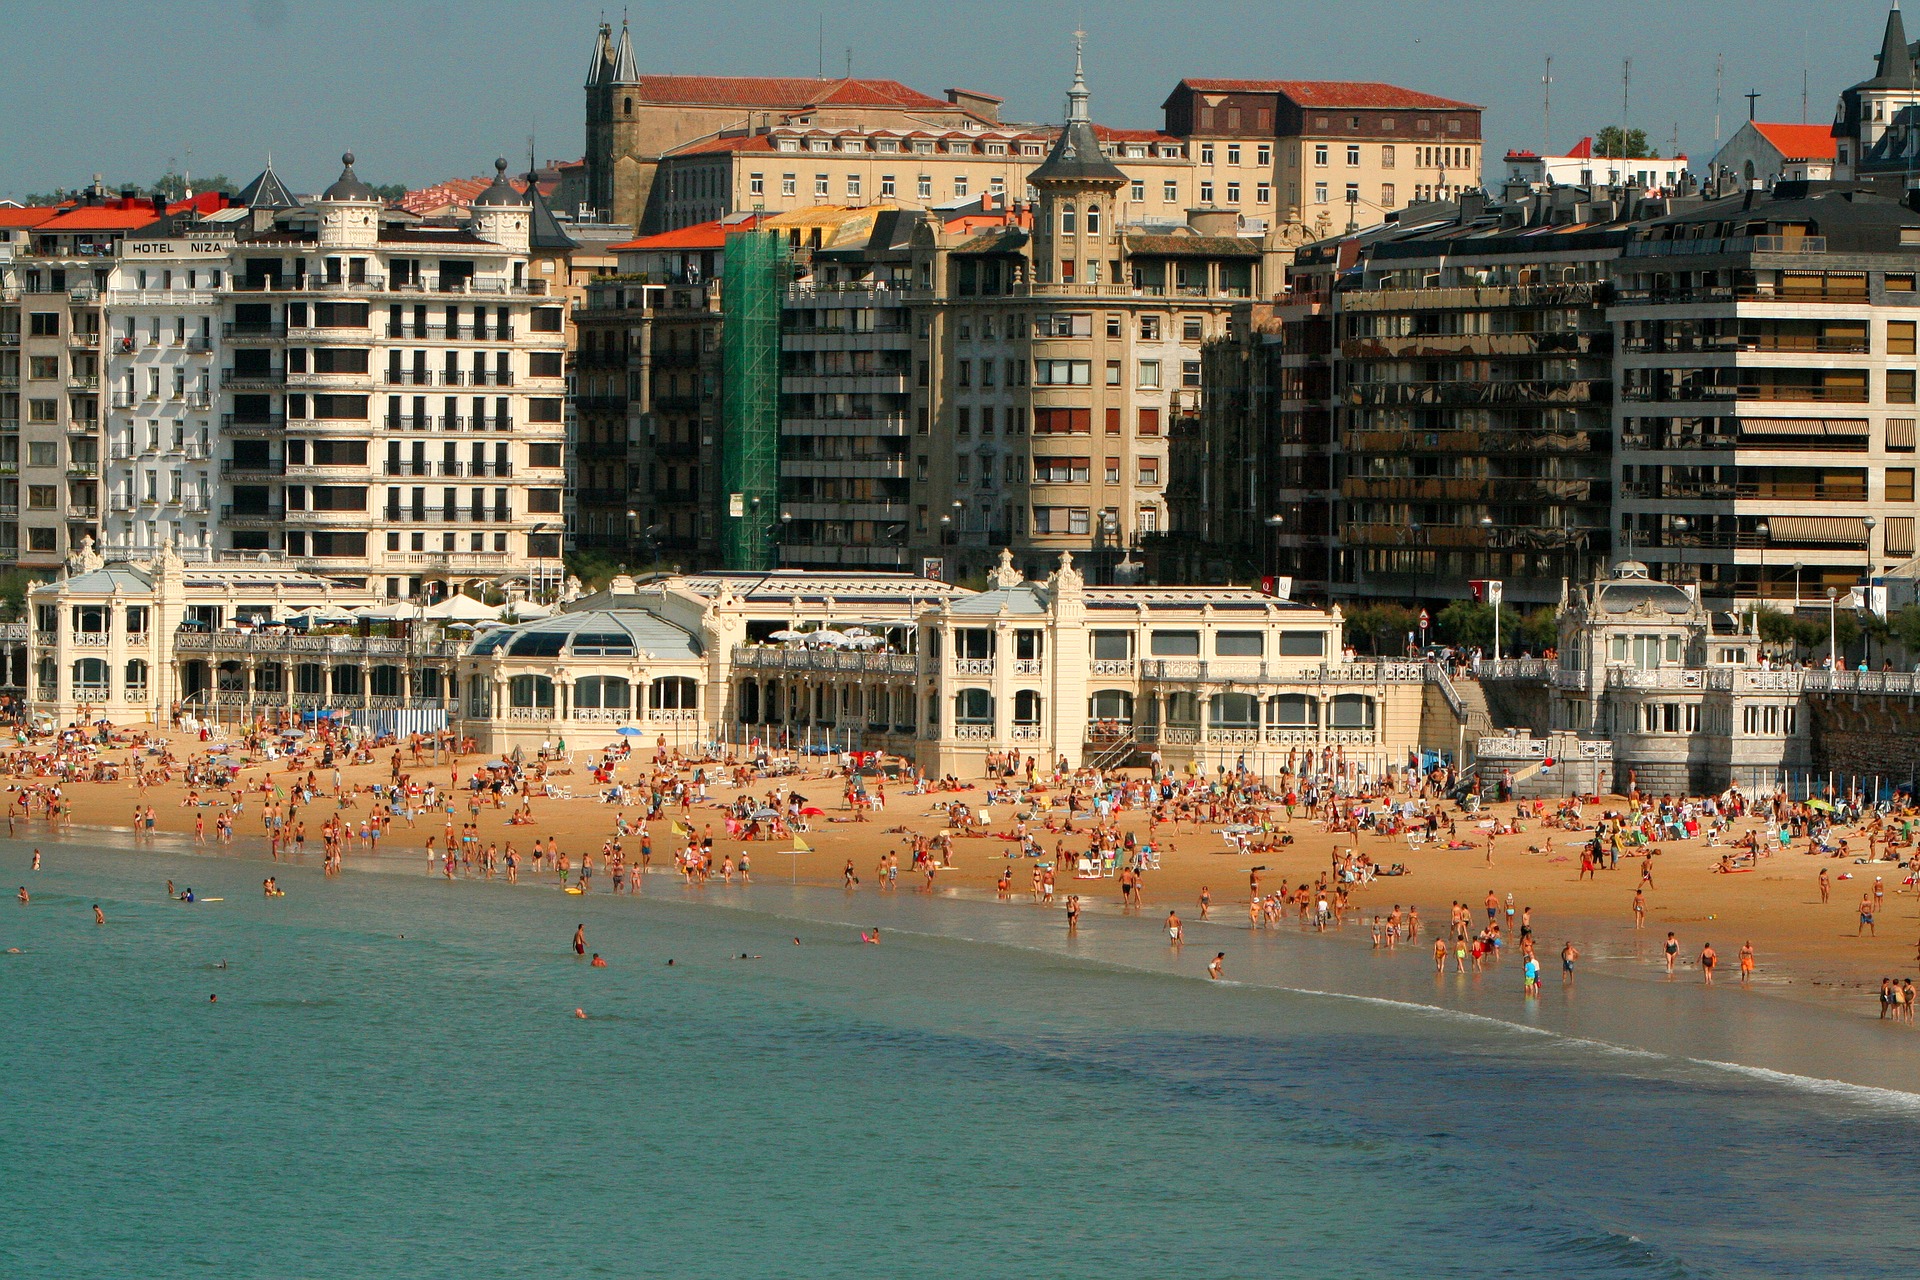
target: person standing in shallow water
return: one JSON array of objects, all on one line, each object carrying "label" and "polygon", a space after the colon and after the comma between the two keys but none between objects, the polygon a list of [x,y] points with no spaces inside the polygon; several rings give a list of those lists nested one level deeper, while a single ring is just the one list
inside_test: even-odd
[{"label": "person standing in shallow water", "polygon": [[577,928],[573,940],[573,950],[576,955],[586,955],[586,943],[583,922]]}]

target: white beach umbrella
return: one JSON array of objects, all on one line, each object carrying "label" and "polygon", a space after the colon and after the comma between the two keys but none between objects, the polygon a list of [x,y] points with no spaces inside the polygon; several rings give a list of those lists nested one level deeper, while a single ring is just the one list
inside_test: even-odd
[{"label": "white beach umbrella", "polygon": [[428,607],[423,612],[423,616],[442,619],[493,620],[499,618],[501,610],[497,607],[487,605],[471,597],[456,593],[445,600]]}]

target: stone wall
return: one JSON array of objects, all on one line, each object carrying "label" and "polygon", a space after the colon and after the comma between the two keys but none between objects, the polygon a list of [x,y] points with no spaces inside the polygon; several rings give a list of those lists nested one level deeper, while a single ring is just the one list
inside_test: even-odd
[{"label": "stone wall", "polygon": [[1481,681],[1494,727],[1498,731],[1510,728],[1526,729],[1536,736],[1544,736],[1551,731],[1552,687],[1540,681],[1522,680]]},{"label": "stone wall", "polygon": [[1920,704],[1914,699],[1889,695],[1809,695],[1803,704],[1811,718],[1813,772],[1838,778],[1879,776],[1897,783],[1911,781],[1920,771]]}]

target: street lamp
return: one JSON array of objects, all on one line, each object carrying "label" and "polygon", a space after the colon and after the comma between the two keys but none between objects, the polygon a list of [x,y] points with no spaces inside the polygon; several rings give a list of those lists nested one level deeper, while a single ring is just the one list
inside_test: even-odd
[{"label": "street lamp", "polygon": [[1830,585],[1826,590],[1829,607],[1829,670],[1838,670],[1836,647],[1836,615],[1838,590]]},{"label": "street lamp", "polygon": [[1264,523],[1269,530],[1270,575],[1278,576],[1280,531],[1285,523],[1285,517],[1279,514],[1273,514],[1265,518]]},{"label": "street lamp", "polygon": [[1800,586],[1801,574],[1804,566],[1802,561],[1796,559],[1792,566],[1794,575],[1794,607],[1796,614],[1800,601]]},{"label": "street lamp", "polygon": [[1870,586],[1875,573],[1875,559],[1873,551],[1873,533],[1878,523],[1877,518],[1870,514],[1862,518],[1867,562],[1866,579]]}]

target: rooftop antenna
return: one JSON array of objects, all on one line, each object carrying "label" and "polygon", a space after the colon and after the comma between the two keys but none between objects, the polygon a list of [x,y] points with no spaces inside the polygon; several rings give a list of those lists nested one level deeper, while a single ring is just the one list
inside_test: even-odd
[{"label": "rooftop antenna", "polygon": [[1808,47],[1808,33],[1803,26],[1803,48],[1802,125],[1808,123],[1809,103],[1809,78],[1807,45]]},{"label": "rooftop antenna", "polygon": [[852,77],[851,72],[853,52],[853,48],[849,45],[845,51],[845,77],[850,80]]},{"label": "rooftop antenna", "polygon": [[1553,56],[1547,55],[1545,59],[1545,74],[1542,81],[1544,89],[1543,118],[1543,146],[1541,154],[1544,156],[1552,154],[1551,133],[1551,90],[1553,82],[1552,71]]},{"label": "rooftop antenna", "polygon": [[1718,152],[1722,138],[1722,97],[1724,74],[1724,54],[1716,56],[1715,88],[1714,151]]},{"label": "rooftop antenna", "polygon": [[816,78],[824,81],[824,15],[822,12],[818,17],[817,46],[817,63]]}]

